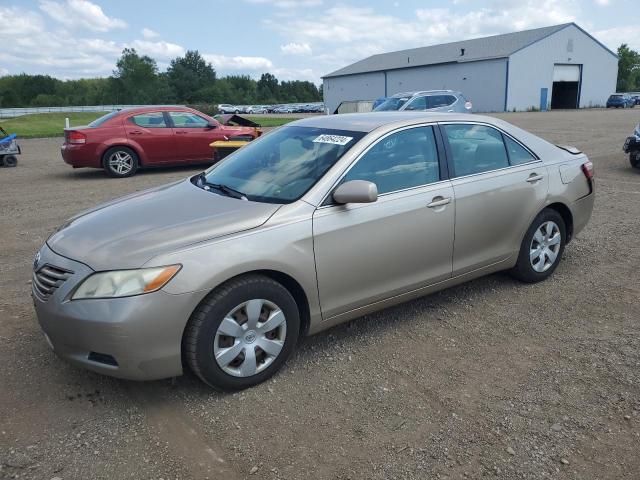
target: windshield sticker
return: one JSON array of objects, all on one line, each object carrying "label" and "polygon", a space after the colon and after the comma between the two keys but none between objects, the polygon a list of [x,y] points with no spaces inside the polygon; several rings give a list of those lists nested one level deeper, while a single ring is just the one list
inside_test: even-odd
[{"label": "windshield sticker", "polygon": [[325,143],[339,145],[343,146],[350,142],[354,137],[335,135],[324,134],[317,137],[312,141],[315,143]]}]

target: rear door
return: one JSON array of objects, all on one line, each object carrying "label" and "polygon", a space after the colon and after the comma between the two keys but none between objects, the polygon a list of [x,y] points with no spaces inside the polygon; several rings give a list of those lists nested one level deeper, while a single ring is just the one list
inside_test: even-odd
[{"label": "rear door", "polygon": [[535,215],[543,208],[548,191],[548,178],[547,169],[537,157],[512,137],[489,125],[461,123],[442,123],[441,127],[447,150],[452,184],[456,200],[456,215],[453,263],[453,276],[458,275],[505,260],[518,253],[523,236]]},{"label": "rear door", "polygon": [[191,112],[181,111],[169,111],[168,114],[173,129],[175,150],[180,159],[191,161],[208,161],[212,159],[212,149],[209,144],[217,140],[223,140],[224,136],[219,128],[211,128],[209,125],[209,120],[201,116]]},{"label": "rear door", "polygon": [[124,126],[127,137],[133,144],[137,144],[144,152],[147,165],[152,164],[167,163],[171,158],[172,154],[173,132],[172,128],[167,125],[163,112],[145,112],[139,114],[128,116],[124,122]]},{"label": "rear door", "polygon": [[453,106],[457,99],[454,95],[446,94],[438,94],[436,95],[429,95],[427,102],[427,109],[435,111],[452,112],[454,111]]}]

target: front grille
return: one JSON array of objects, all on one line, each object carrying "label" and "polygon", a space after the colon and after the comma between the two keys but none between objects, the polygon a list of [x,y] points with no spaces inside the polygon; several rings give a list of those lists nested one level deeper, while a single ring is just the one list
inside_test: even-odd
[{"label": "front grille", "polygon": [[47,300],[74,272],[54,266],[46,264],[33,274],[33,287],[38,296],[44,300]]}]

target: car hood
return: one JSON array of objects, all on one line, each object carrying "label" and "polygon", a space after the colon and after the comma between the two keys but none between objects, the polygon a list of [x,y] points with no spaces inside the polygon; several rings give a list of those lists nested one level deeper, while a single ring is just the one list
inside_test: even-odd
[{"label": "car hood", "polygon": [[48,246],[58,254],[84,263],[95,270],[105,270],[139,268],[158,254],[214,238],[258,227],[277,211],[281,205],[253,202],[227,197],[206,191],[186,180],[133,194],[107,203],[73,217],[46,241]]}]

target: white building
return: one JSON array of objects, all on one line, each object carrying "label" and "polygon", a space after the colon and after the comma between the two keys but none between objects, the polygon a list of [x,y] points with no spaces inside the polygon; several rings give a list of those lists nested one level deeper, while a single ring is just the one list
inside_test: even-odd
[{"label": "white building", "polygon": [[449,89],[462,92],[473,102],[474,111],[483,112],[558,108],[579,108],[605,105],[607,98],[616,88],[618,58],[616,54],[574,23],[560,25],[470,40],[374,55],[331,73],[323,77],[323,91],[325,104],[330,113],[334,113],[343,101],[373,100],[401,92],[436,89]]}]

